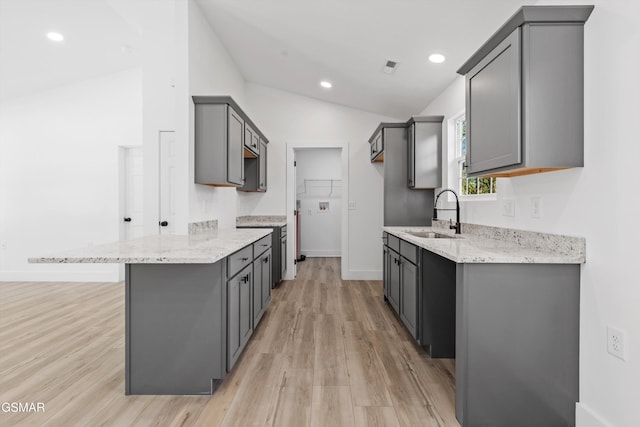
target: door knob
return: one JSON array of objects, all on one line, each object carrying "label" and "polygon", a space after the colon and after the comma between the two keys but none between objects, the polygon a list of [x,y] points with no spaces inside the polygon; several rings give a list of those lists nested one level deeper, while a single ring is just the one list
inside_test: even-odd
[{"label": "door knob", "polygon": [[160,224],[159,225],[164,227],[168,226],[168,222],[166,221],[162,221],[158,223]]},{"label": "door knob", "polygon": [[124,222],[130,222],[133,220],[129,217],[125,217],[124,220]]}]

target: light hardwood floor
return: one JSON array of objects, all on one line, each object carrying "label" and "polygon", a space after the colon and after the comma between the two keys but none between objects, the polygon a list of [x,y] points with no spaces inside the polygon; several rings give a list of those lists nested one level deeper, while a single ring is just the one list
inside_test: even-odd
[{"label": "light hardwood floor", "polygon": [[0,426],[153,426],[384,426],[459,426],[455,418],[455,393],[454,360],[431,359],[417,346],[383,300],[381,281],[341,281],[338,258],[309,258],[299,264],[297,280],[283,282],[273,293],[272,302],[236,366],[213,396],[124,396],[124,283],[0,282],[0,402],[45,402],[45,413],[0,413]]}]

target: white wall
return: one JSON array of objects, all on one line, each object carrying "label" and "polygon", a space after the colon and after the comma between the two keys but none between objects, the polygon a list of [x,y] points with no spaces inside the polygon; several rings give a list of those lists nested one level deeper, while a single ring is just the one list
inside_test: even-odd
[{"label": "white wall", "polygon": [[[189,95],[229,95],[238,103],[243,110],[253,118],[245,104],[245,81],[236,64],[205,18],[199,6],[193,0],[189,0]],[[189,222],[217,219],[219,228],[234,228],[235,224],[237,200],[237,192],[235,188],[213,187],[194,184],[194,107],[193,102],[189,100],[189,115],[188,119],[189,139],[189,175],[188,179],[189,209]]]},{"label": "white wall", "polygon": [[[640,231],[635,225],[637,221],[637,160],[640,156],[636,125],[640,112],[637,96],[640,85],[633,71],[640,68],[640,3],[628,0],[601,0],[595,2],[595,9],[585,28],[585,168],[498,180],[498,200],[486,202],[466,202],[462,204],[462,221],[467,222],[587,237],[587,263],[582,267],[581,286],[580,386],[580,403],[577,408],[578,426],[635,426],[638,422],[636,407],[640,397],[638,382],[640,378],[640,292],[635,265]],[[424,110],[422,114],[445,114],[447,119],[464,109],[464,83],[461,77]],[[627,331],[630,358],[625,362],[608,355],[606,348],[606,328],[610,324]],[[516,206],[515,217],[502,217],[500,207],[504,198],[514,199]],[[538,219],[530,216],[531,197],[540,197],[542,202],[542,217]]]},{"label": "white wall", "polygon": [[118,281],[118,265],[63,264],[27,264],[27,258],[79,247],[119,240],[119,204],[118,145],[142,145],[142,99],[141,70],[135,69],[80,82],[3,103],[0,108],[0,190],[2,205],[0,212],[0,280],[43,281]]},{"label": "white wall", "polygon": [[[319,149],[295,149],[296,171],[296,195],[300,203],[299,223],[300,237],[300,253],[310,257],[329,257],[340,256],[341,250],[342,179],[342,173],[341,150],[336,148],[323,148]],[[329,209],[319,209],[319,203],[328,203]]]},{"label": "white wall", "polygon": [[382,166],[370,164],[368,139],[381,121],[397,121],[397,119],[382,116],[305,97],[255,84],[249,82],[246,87],[246,96],[248,107],[258,126],[269,139],[268,190],[265,194],[239,195],[239,211],[242,215],[261,214],[285,215],[286,197],[286,143],[294,141],[315,141],[326,146],[333,141],[348,141],[349,199],[356,202],[356,209],[349,211],[347,228],[349,266],[345,276],[352,279],[380,279],[382,271],[381,242],[382,214]]}]

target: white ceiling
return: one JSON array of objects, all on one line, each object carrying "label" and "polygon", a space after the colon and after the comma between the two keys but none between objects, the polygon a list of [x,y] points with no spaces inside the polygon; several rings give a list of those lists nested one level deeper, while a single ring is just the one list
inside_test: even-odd
[{"label": "white ceiling", "polygon": [[[457,77],[455,71],[523,4],[522,0],[244,0],[196,0],[239,67],[246,80],[268,86],[397,118],[405,118],[419,113]],[[399,61],[399,65],[394,75],[383,74],[382,69],[387,60]],[[442,64],[431,64],[426,58],[433,52],[443,53],[448,59]],[[319,87],[320,79],[329,79],[334,85],[330,92]]]},{"label": "white ceiling", "polygon": [[[420,112],[456,77],[455,70],[507,19],[521,6],[523,0],[196,0],[214,29],[230,52],[247,81],[401,119]],[[139,17],[159,0],[0,0],[0,100],[138,66],[141,62]],[[45,33],[56,29],[66,36],[65,42],[57,45],[46,39]],[[390,76],[381,71],[387,59],[400,62],[396,72]],[[447,62],[433,65],[426,58],[435,51],[446,55]],[[322,78],[333,82],[334,88],[326,91],[318,85]],[[123,46],[132,46],[131,53],[121,51]]]},{"label": "white ceiling", "polygon": [[[140,65],[140,52],[134,48],[129,53],[121,51],[123,46],[136,46],[140,38],[139,29],[124,20],[114,7],[117,2],[105,0],[0,0],[0,100],[22,95],[134,67]],[[65,40],[58,44],[46,39],[46,33],[56,30],[65,36]]]}]

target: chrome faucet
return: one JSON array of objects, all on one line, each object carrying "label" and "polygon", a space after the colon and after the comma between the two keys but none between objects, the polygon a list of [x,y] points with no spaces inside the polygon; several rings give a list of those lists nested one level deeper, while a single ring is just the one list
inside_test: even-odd
[{"label": "chrome faucet", "polygon": [[437,195],[434,203],[433,214],[433,219],[437,219],[437,210],[452,210],[454,209],[437,208],[437,202],[439,198],[443,193],[448,192],[453,193],[456,199],[456,224],[451,224],[451,219],[449,227],[451,229],[455,229],[455,234],[461,234],[460,215],[460,209],[458,195],[454,190],[450,189],[444,189]]}]

